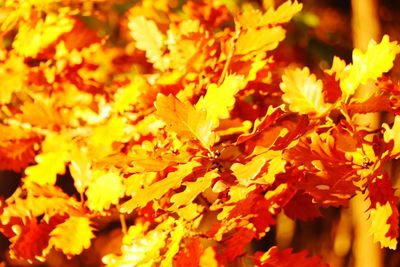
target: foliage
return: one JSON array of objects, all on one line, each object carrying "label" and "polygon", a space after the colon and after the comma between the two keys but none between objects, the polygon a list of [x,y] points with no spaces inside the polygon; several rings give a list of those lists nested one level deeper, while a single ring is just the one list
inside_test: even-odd
[{"label": "foliage", "polygon": [[[354,195],[362,195],[369,204],[370,235],[383,247],[396,249],[399,223],[396,195],[385,167],[400,156],[400,86],[384,75],[392,68],[400,46],[385,35],[380,43],[372,41],[365,52],[355,50],[351,64],[335,57],[332,66],[317,77],[306,67],[300,67],[282,60],[279,43],[285,40],[285,25],[303,6],[297,2],[288,1],[279,7],[260,11],[249,5],[222,4],[229,1],[188,1],[182,4],[172,1],[143,1],[134,5],[117,1],[65,1],[28,1],[8,0],[2,6],[0,65],[0,169],[23,173],[22,183],[13,195],[0,203],[0,230],[11,241],[10,252],[12,257],[31,261],[44,261],[53,248],[71,257],[90,247],[102,220],[120,216],[124,234],[120,252],[102,255],[105,266],[223,266],[245,260],[260,266],[326,266],[318,256],[307,257],[307,252],[279,251],[275,246],[264,252],[251,250],[252,241],[263,238],[274,224],[277,215],[284,212],[293,219],[308,220],[320,216],[320,208],[346,206]],[[393,122],[374,129],[359,125],[357,117],[361,114],[383,111],[393,114]],[[108,8],[122,9],[118,37],[111,36],[91,22],[107,20]],[[379,90],[362,100],[354,95],[359,85],[373,82]],[[65,192],[60,184],[69,176],[73,178],[74,192]],[[96,5],[103,5],[104,9],[96,10]]]}]

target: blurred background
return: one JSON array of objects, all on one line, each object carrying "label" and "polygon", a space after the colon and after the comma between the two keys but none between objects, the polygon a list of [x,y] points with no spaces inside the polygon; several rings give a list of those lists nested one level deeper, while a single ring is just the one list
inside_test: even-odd
[{"label": "blurred background", "polygon": [[[334,55],[341,57],[347,62],[351,62],[351,54],[354,47],[364,49],[371,37],[379,41],[384,33],[390,35],[390,39],[400,41],[400,0],[303,0],[303,11],[287,26],[288,32],[287,41],[283,44],[281,57],[309,66],[315,74],[330,66]],[[307,249],[312,253],[322,255],[325,261],[333,267],[357,266],[370,267],[400,267],[400,251],[382,249],[371,241],[364,227],[362,215],[363,209],[355,199],[347,209],[324,209],[322,218],[307,222],[294,222],[284,216],[279,217],[277,226],[271,230],[265,239],[254,244],[254,248],[263,249],[277,243],[280,248],[293,247],[295,251]],[[61,254],[52,251],[47,264],[30,264],[9,259],[7,252],[9,244],[8,240],[0,234],[0,266],[84,266],[100,266],[100,256],[112,251],[114,243],[118,244],[122,236],[118,223],[109,225],[101,232],[91,248],[78,257],[71,259],[67,259]],[[136,1],[109,1],[108,5],[101,1],[92,4],[103,15],[94,20],[89,22],[94,27],[101,27],[105,35],[110,35],[109,41],[117,40],[119,32],[119,21],[123,18],[124,14]],[[6,198],[10,196],[20,184],[21,174],[7,171],[0,171],[0,196]],[[262,7],[282,4],[283,0],[263,0],[258,1],[241,1]],[[394,164],[390,166],[394,185],[398,189],[400,184],[398,166]],[[397,81],[400,77],[400,63],[398,59],[391,73],[393,80]],[[61,180],[60,185],[68,193],[69,179],[68,175]],[[386,119],[378,114],[366,119],[381,121]]]}]

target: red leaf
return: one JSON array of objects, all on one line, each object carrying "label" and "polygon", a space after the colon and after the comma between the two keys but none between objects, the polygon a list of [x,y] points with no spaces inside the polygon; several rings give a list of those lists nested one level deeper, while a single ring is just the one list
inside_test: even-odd
[{"label": "red leaf", "polygon": [[312,197],[308,194],[303,193],[305,192],[297,192],[291,199],[284,208],[285,214],[291,218],[294,219],[306,220],[310,220],[320,216],[321,215],[319,210],[318,205],[312,202]]},{"label": "red leaf", "polygon": [[382,205],[389,203],[391,207],[393,212],[386,222],[390,226],[389,230],[385,236],[395,239],[397,239],[399,235],[399,214],[397,206],[397,203],[399,199],[395,194],[395,190],[393,189],[391,181],[387,173],[385,173],[380,177],[374,178],[372,182],[368,186],[368,190],[369,192],[368,197],[371,201],[371,205],[368,209],[375,209],[378,203]]},{"label": "red leaf", "polygon": [[34,162],[35,153],[34,148],[34,144],[38,141],[37,138],[33,138],[29,139],[20,139],[13,142],[6,143],[0,146],[0,170],[11,170],[16,172],[20,172],[30,164]]},{"label": "red leaf", "polygon": [[181,249],[177,255],[175,257],[174,262],[176,267],[198,267],[199,265],[200,258],[203,252],[203,247],[198,238],[191,238],[187,243],[184,249]]},{"label": "red leaf", "polygon": [[258,135],[276,122],[276,120],[282,116],[283,114],[283,110],[279,107],[275,109],[270,108],[265,116],[259,121],[256,120],[254,127],[252,132],[248,134],[242,134],[242,135],[238,137],[236,144],[240,144],[245,142],[252,138],[256,137]]},{"label": "red leaf", "polygon": [[361,103],[357,102],[353,103],[349,105],[348,110],[352,113],[369,113],[374,112],[391,111],[390,99],[387,97],[382,95],[378,95],[370,98],[364,102]]},{"label": "red leaf", "polygon": [[52,230],[59,224],[65,220],[65,216],[55,216],[50,219],[48,223],[44,222],[38,224],[36,219],[32,219],[22,230],[17,240],[12,244],[11,248],[11,252],[14,257],[32,261],[36,261],[37,257],[41,257],[43,254],[43,250],[46,249],[49,243],[50,236],[49,235]]},{"label": "red leaf", "polygon": [[246,246],[252,241],[255,236],[255,232],[249,229],[245,228],[239,228],[228,238],[223,241],[225,247],[218,256],[218,260],[221,264],[225,264],[233,261],[239,256],[243,254]]},{"label": "red leaf", "polygon": [[249,214],[255,215],[249,221],[254,225],[257,230],[256,233],[264,233],[269,226],[275,224],[274,216],[269,212],[269,208],[271,204],[265,197],[256,190],[253,192],[243,200],[238,202],[233,210],[229,213],[229,219],[232,218],[240,217],[241,215],[245,216]]},{"label": "red leaf", "polygon": [[85,27],[84,23],[78,20],[75,20],[75,23],[73,28],[70,32],[64,33],[64,34],[60,36],[60,40],[64,41],[66,48],[70,51],[74,50],[72,49],[76,49],[79,51],[84,48],[89,46],[94,43],[100,42],[101,39],[97,36],[96,32],[89,29]]},{"label": "red leaf", "polygon": [[322,260],[317,256],[307,257],[307,251],[303,251],[296,253],[292,253],[292,249],[287,249],[280,252],[277,247],[272,247],[268,252],[264,253],[260,252],[256,252],[254,258],[254,262],[255,266],[262,267],[294,267],[292,266],[301,267],[328,267],[328,265],[322,262]]},{"label": "red leaf", "polygon": [[340,86],[340,82],[335,79],[335,75],[334,74],[330,75],[325,73],[325,79],[323,79],[324,86],[325,100],[327,102],[333,103],[335,102],[341,97],[342,93]]}]

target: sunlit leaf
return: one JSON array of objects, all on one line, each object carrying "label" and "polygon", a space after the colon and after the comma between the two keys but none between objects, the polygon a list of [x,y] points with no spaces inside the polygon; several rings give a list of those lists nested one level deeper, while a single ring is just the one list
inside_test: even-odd
[{"label": "sunlit leaf", "polygon": [[158,95],[155,104],[158,116],[165,121],[167,129],[175,132],[179,135],[198,140],[205,148],[209,148],[214,142],[214,136],[212,130],[212,120],[207,117],[207,113],[204,109],[198,110],[189,104],[183,103],[171,95],[167,96],[162,95]]},{"label": "sunlit leaf", "polygon": [[88,217],[78,217],[74,216],[69,218],[64,222],[58,225],[55,229],[51,231],[50,235],[51,237],[49,242],[57,249],[61,251],[66,255],[71,256],[80,254],[83,250],[89,248],[91,241],[94,237],[93,230],[94,230]]},{"label": "sunlit leaf", "polygon": [[280,85],[280,87],[284,93],[281,98],[289,105],[289,109],[294,112],[298,112],[300,114],[313,114],[320,116],[324,114],[329,109],[329,105],[326,103],[324,101],[322,90],[323,90],[321,81],[316,79],[315,75],[310,73],[308,68],[301,69],[287,70],[286,71],[282,78],[282,82]]}]

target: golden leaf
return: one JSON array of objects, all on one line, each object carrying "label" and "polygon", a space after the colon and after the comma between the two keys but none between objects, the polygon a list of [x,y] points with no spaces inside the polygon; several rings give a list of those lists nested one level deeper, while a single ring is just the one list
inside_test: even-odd
[{"label": "golden leaf", "polygon": [[45,48],[55,41],[62,33],[71,31],[73,27],[74,21],[66,16],[53,13],[48,13],[44,21],[39,19],[34,27],[32,27],[32,23],[24,23],[20,25],[17,35],[13,43],[13,48],[21,55],[27,57],[34,57],[44,48]]},{"label": "golden leaf", "polygon": [[206,248],[200,258],[199,266],[202,267],[219,267],[218,262],[216,258],[216,253],[213,247],[210,247]]},{"label": "golden leaf", "polygon": [[[127,234],[123,237],[123,245],[121,248],[122,255],[108,254],[102,258],[103,263],[108,267],[136,266],[141,267],[160,266],[161,254],[161,250],[166,246],[166,242],[169,234],[173,228],[175,220],[170,217],[161,223],[154,229],[148,231],[148,224],[138,223],[130,227]],[[178,226],[178,231],[172,234],[173,235],[173,239],[180,240],[183,229]],[[173,254],[175,244],[172,244],[172,251],[169,253]]]},{"label": "golden leaf", "polygon": [[283,101],[289,105],[289,109],[294,112],[298,112],[300,114],[314,114],[317,116],[321,116],[331,108],[329,104],[325,103],[322,91],[322,81],[316,79],[315,75],[311,74],[308,68],[306,67],[302,69],[287,69],[282,77],[282,82],[279,86],[284,93],[282,96]]},{"label": "golden leaf", "polygon": [[[340,77],[340,86],[344,95],[347,97],[353,95],[356,89],[358,88],[360,84],[364,84],[370,80],[375,80],[380,77],[384,73],[389,71],[393,67],[393,63],[397,54],[400,53],[400,46],[395,42],[390,42],[389,38],[386,34],[382,39],[381,43],[377,44],[374,40],[370,41],[366,52],[364,53],[358,49],[354,49],[352,57],[354,62],[344,68],[341,73],[335,74]],[[339,67],[337,71],[341,71]]]},{"label": "golden leaf", "polygon": [[62,251],[66,255],[71,256],[80,254],[83,250],[89,248],[91,243],[91,239],[95,237],[93,233],[93,229],[90,224],[91,223],[88,217],[83,217],[71,216],[64,222],[60,224],[50,233],[50,237],[49,244],[53,246],[57,249]]},{"label": "golden leaf", "polygon": [[216,171],[211,171],[204,175],[204,177],[197,178],[196,181],[192,182],[187,182],[183,184],[186,186],[185,190],[179,193],[173,195],[170,201],[174,204],[168,209],[173,210],[174,210],[178,208],[179,206],[186,205],[190,204],[199,194],[203,192],[208,188],[210,187],[213,180],[214,179],[220,175]]},{"label": "golden leaf", "polygon": [[245,84],[243,76],[230,75],[226,77],[221,85],[219,86],[213,83],[207,86],[207,91],[204,97],[200,98],[196,105],[196,110],[206,110],[208,115],[212,119],[214,128],[219,125],[219,119],[226,119],[230,117],[230,110],[234,107],[235,101],[235,95],[239,90],[244,88]]},{"label": "golden leaf", "polygon": [[384,136],[383,135],[385,143],[389,143],[392,139],[394,143],[394,146],[390,154],[396,157],[397,159],[400,155],[400,116],[395,116],[394,122],[392,128],[390,128],[385,122],[382,127],[385,129]]},{"label": "golden leaf", "polygon": [[195,109],[191,104],[183,103],[171,95],[167,96],[159,94],[155,105],[157,109],[157,114],[166,124],[167,130],[174,131],[179,135],[199,140],[203,147],[210,148],[214,142],[214,135],[212,131],[212,120],[207,117],[207,113],[204,109],[200,110]]},{"label": "golden leaf", "polygon": [[165,257],[162,261],[161,263],[161,267],[168,267],[173,266],[173,259],[174,257],[178,252],[180,248],[180,244],[182,239],[185,234],[185,230],[184,226],[182,222],[176,219],[175,224],[176,224],[173,231],[171,233],[170,238],[170,242],[168,245],[168,249],[166,253],[165,252]]},{"label": "golden leaf", "polygon": [[134,16],[129,18],[129,22],[128,26],[131,32],[132,37],[136,42],[136,47],[141,50],[146,51],[146,57],[148,58],[149,62],[153,63],[155,67],[161,70],[164,70],[168,68],[169,62],[168,58],[163,56],[165,49],[164,41],[165,37],[160,31],[154,21],[149,20],[142,16]]},{"label": "golden leaf", "polygon": [[109,171],[107,172],[98,170],[93,172],[92,182],[89,183],[88,188],[86,192],[87,199],[87,203],[88,207],[92,210],[99,211],[108,210],[111,204],[117,204],[119,200],[125,193],[125,188],[122,182],[120,175],[115,171]]},{"label": "golden leaf", "polygon": [[139,97],[147,86],[147,85],[144,79],[140,78],[139,76],[135,76],[128,85],[118,90],[115,95],[114,109],[119,112],[121,113],[128,110],[132,105],[136,104],[139,99]]},{"label": "golden leaf", "polygon": [[18,92],[22,90],[25,83],[27,68],[24,62],[23,57],[19,57],[13,53],[8,53],[6,61],[4,63],[0,63],[0,89],[1,87],[0,94],[0,104],[6,104],[10,103],[13,92]]},{"label": "golden leaf", "polygon": [[35,157],[37,164],[29,167],[25,169],[25,174],[27,175],[24,179],[25,184],[36,183],[42,185],[48,184],[53,185],[56,183],[57,174],[64,174],[65,170],[65,166],[66,162],[70,160],[70,142],[69,138],[64,135],[60,134],[49,134],[46,138],[42,145],[42,153]]},{"label": "golden leaf", "polygon": [[91,161],[87,153],[87,149],[83,147],[76,147],[78,146],[72,148],[71,155],[71,161],[69,167],[70,172],[73,179],[74,179],[74,183],[75,187],[79,193],[83,193],[87,187],[91,179],[92,175],[91,165]]},{"label": "golden leaf", "polygon": [[374,243],[379,241],[382,247],[387,247],[391,249],[396,249],[397,245],[397,239],[386,236],[391,226],[387,222],[389,218],[393,212],[392,207],[389,202],[384,205],[377,203],[375,208],[371,209],[369,215],[370,215],[368,220],[372,223],[369,229],[369,233],[373,236]]},{"label": "golden leaf", "polygon": [[250,53],[258,53],[268,51],[275,49],[278,45],[285,37],[285,32],[283,28],[278,26],[271,28],[262,28],[260,29],[250,28],[245,32],[240,34],[235,47],[235,55],[246,55]]},{"label": "golden leaf", "polygon": [[254,28],[266,26],[270,24],[272,25],[285,23],[291,20],[293,16],[297,14],[302,8],[302,4],[295,1],[294,2],[290,1],[286,1],[280,6],[276,10],[272,7],[270,8],[263,14],[258,10],[252,8],[245,11],[237,17],[237,22],[244,27],[249,28]]},{"label": "golden leaf", "polygon": [[139,207],[143,207],[149,202],[160,198],[171,189],[176,188],[180,186],[183,179],[190,174],[191,174],[194,168],[202,165],[199,162],[193,161],[178,166],[176,171],[170,173],[163,179],[149,186],[137,191],[132,197],[132,199],[124,203],[121,207],[121,212],[125,212],[130,213],[135,209]]}]

